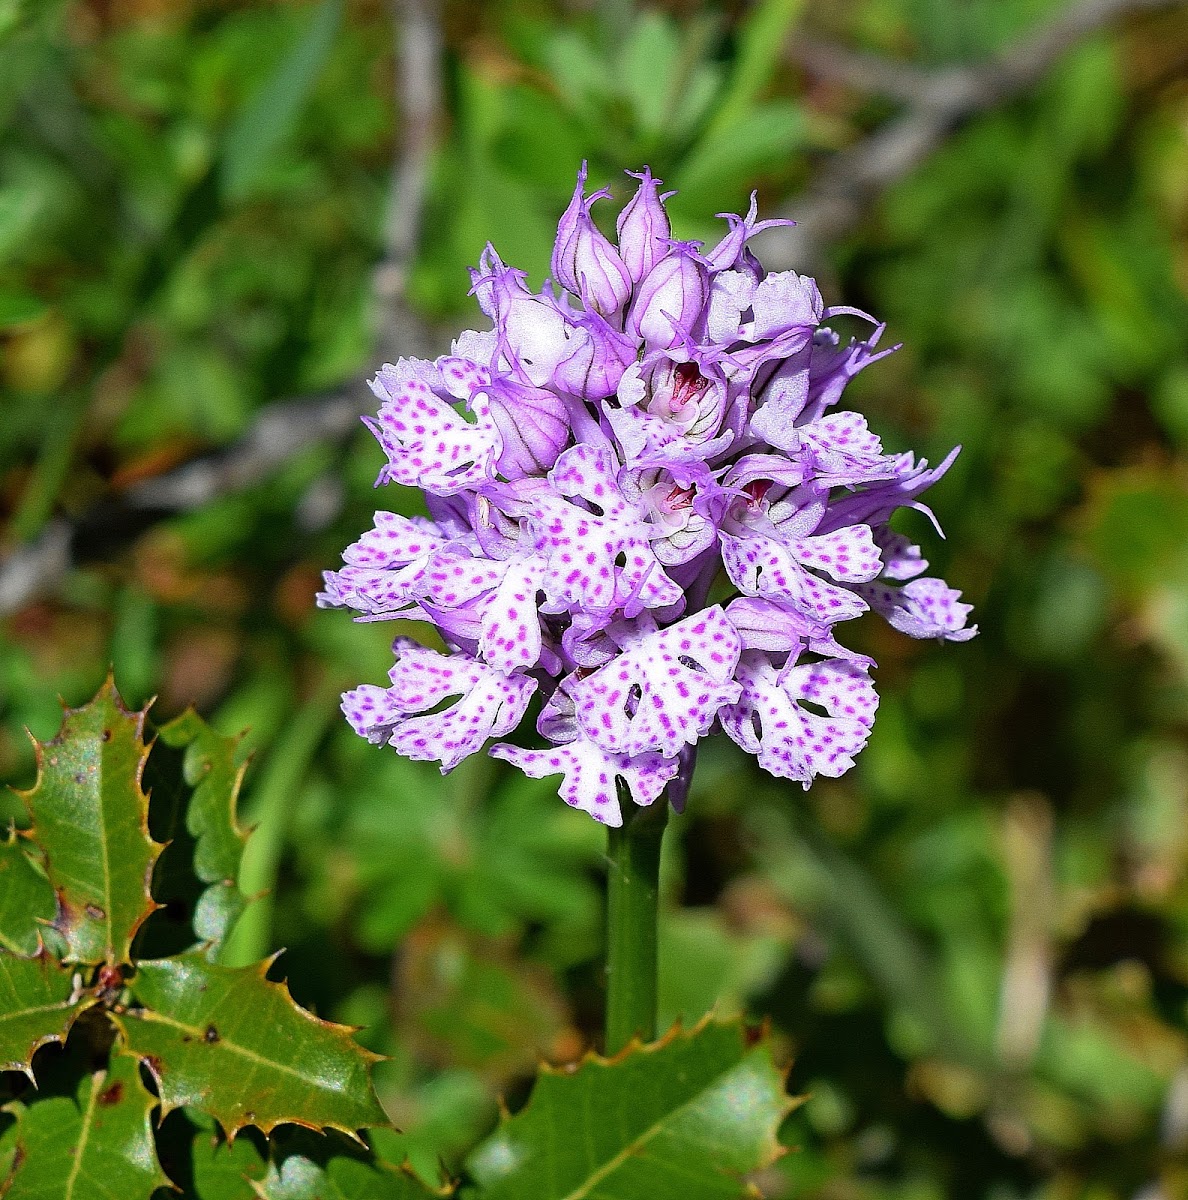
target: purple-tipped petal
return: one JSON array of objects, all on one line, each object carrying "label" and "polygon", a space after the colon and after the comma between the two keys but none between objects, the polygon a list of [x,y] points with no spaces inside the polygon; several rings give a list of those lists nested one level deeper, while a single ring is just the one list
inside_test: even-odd
[{"label": "purple-tipped petal", "polygon": [[740,538],[723,534],[722,541],[724,565],[730,578],[745,595],[764,598],[791,607],[806,617],[827,625],[855,618],[868,609],[867,603],[853,591],[821,579],[805,570],[790,547],[770,538]]},{"label": "purple-tipped petal", "polygon": [[393,368],[385,367],[370,385],[382,402],[378,416],[368,424],[389,458],[381,479],[419,487],[449,495],[493,480],[496,463],[502,448],[499,436],[484,407],[476,410],[477,423],[468,422],[452,405],[435,394],[422,378],[401,377]]},{"label": "purple-tipped petal", "polygon": [[658,608],[680,602],[681,590],[668,578],[652,547],[652,532],[644,512],[628,503],[619,487],[617,463],[607,448],[579,445],[564,452],[550,476],[554,491],[541,493],[529,523],[535,535],[535,549],[546,565],[541,589],[556,608],[604,612],[620,609]]},{"label": "purple-tipped petal", "polygon": [[883,615],[894,628],[914,638],[935,638],[957,642],[966,641],[977,635],[977,626],[966,625],[973,605],[958,602],[962,592],[949,587],[942,579],[923,577],[913,579],[901,588],[890,587],[878,582],[859,585],[856,589],[869,601],[871,608]]},{"label": "purple-tipped petal", "polygon": [[535,596],[543,578],[544,564],[533,558],[511,562],[482,615],[479,652],[488,663],[505,671],[532,668],[539,661],[542,649],[542,635]]},{"label": "purple-tipped petal", "polygon": [[882,551],[883,566],[882,577],[889,580],[902,581],[910,580],[922,574],[928,568],[928,562],[923,557],[921,548],[902,535],[893,532],[885,526],[875,532],[875,539]]},{"label": "purple-tipped petal", "polygon": [[[393,685],[387,689],[366,685],[344,694],[342,708],[354,730],[376,744],[392,745],[398,752],[412,759],[441,761],[443,772],[453,768],[464,758],[480,750],[490,737],[504,736],[518,725],[538,684],[526,675],[511,675],[475,661],[464,655],[445,656],[402,638],[393,645],[399,658],[389,674]],[[453,696],[461,697],[457,703],[439,712],[429,713],[439,702]]]}]

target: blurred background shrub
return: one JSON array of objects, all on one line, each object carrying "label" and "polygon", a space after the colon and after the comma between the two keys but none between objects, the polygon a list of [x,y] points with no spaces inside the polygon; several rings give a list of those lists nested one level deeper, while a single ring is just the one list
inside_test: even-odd
[{"label": "blurred background shrub", "polygon": [[[59,704],[89,697],[112,660],[124,696],[166,717],[193,703],[226,732],[249,728],[248,818],[260,826],[244,869],[248,891],[269,891],[236,935],[242,962],[279,940],[295,995],[393,1057],[379,1072],[383,1099],[419,1169],[449,1163],[495,1119],[497,1095],[517,1104],[537,1057],[568,1061],[590,1045],[600,1011],[602,831],[540,784],[473,759],[448,778],[360,743],[336,714],[342,687],[383,678],[392,630],[313,609],[319,574],[368,523],[380,452],[354,418],[369,405],[362,378],[385,355],[440,352],[473,315],[467,272],[487,239],[538,283],[580,160],[622,196],[626,169],[647,163],[674,188],[678,235],[706,237],[757,188],[761,211],[804,218],[760,247],[770,264],[816,271],[828,299],[868,308],[904,348],[858,380],[854,394],[890,447],[964,452],[934,496],[947,543],[914,518],[939,569],[976,604],[983,634],[965,647],[921,647],[872,623],[861,631],[880,661],[881,719],[856,772],[805,793],[762,776],[726,742],[709,747],[669,849],[662,966],[664,1019],[692,1021],[715,1004],[769,1019],[795,1061],[790,1086],[811,1096],[784,1129],[792,1153],[762,1182],[767,1194],[862,1200],[1178,1197],[1188,1192],[1188,5],[1138,0],[764,0],[732,3],[529,0],[386,4],[370,0],[0,0],[0,778],[25,786],[34,772],[28,737],[53,735]],[[12,794],[2,816],[25,819]]]}]

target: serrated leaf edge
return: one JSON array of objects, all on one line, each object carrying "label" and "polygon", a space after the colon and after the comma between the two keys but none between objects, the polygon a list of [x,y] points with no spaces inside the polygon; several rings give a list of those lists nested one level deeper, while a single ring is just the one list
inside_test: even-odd
[{"label": "serrated leaf edge", "polygon": [[[165,1173],[156,1151],[156,1139],[152,1135],[151,1113],[158,1101],[144,1086],[140,1078],[136,1076],[135,1083],[143,1098],[153,1102],[145,1108],[149,1123],[148,1134],[159,1182],[155,1185],[154,1192],[166,1187],[177,1194],[183,1190]],[[96,1103],[102,1103],[97,1091],[99,1085],[110,1073],[112,1058],[117,1056],[137,1060],[139,1056],[132,1054],[121,1048],[114,1049],[103,1069],[89,1072],[91,1089],[91,1102],[87,1108],[79,1111],[85,1127],[92,1118],[92,1111]],[[7,1194],[23,1158],[19,1140],[19,1125],[29,1106],[15,1100],[0,1109],[16,1119],[18,1126],[18,1157],[14,1162],[6,1179],[0,1181],[0,1198]],[[89,1127],[72,1153],[77,1157],[82,1152],[89,1138]]]},{"label": "serrated leaf edge", "polygon": [[[80,715],[102,698],[110,697],[115,709],[125,717],[135,720],[135,737],[141,748],[137,758],[134,785],[144,803],[140,817],[140,825],[153,853],[147,866],[144,881],[145,907],[127,934],[129,947],[146,920],[161,907],[151,896],[151,884],[155,866],[166,845],[153,840],[148,824],[149,796],[142,789],[143,772],[156,739],[146,743],[143,736],[147,715],[156,698],[152,696],[141,710],[131,710],[126,706],[114,682],[114,669],[109,667],[104,683],[88,702],[75,708],[70,707],[62,697],[57,697],[64,713],[57,734],[42,744],[26,726],[25,732],[33,744],[38,777],[29,789],[10,789],[22,800],[30,821],[30,828],[18,832],[36,845],[43,855],[43,865],[54,891],[57,914],[49,920],[39,918],[39,923],[60,932],[65,906],[61,888],[53,885],[51,856],[39,842],[30,800],[41,784],[44,750],[62,744],[65,724],[73,716]],[[107,962],[117,966],[114,956]],[[92,962],[78,965],[98,965]],[[64,958],[63,962],[78,961]]]},{"label": "serrated leaf edge", "polygon": [[[243,781],[252,757],[249,753],[240,763],[235,761],[248,733],[246,729],[236,734],[226,735],[219,733],[190,705],[181,714],[157,729],[160,734],[191,720],[198,721],[202,731],[210,733],[214,738],[226,744],[231,753],[234,767],[234,776],[229,803],[231,826],[234,835],[245,849],[253,830],[244,828],[239,822],[238,803]],[[192,785],[192,792],[196,792],[206,781],[205,776]],[[196,739],[192,738],[184,744],[184,754],[188,754]],[[197,832],[190,830],[191,834],[199,841],[205,835],[205,831]],[[220,881],[212,881],[212,886]]]},{"label": "serrated leaf edge", "polygon": [[[239,887],[238,868],[233,875],[207,879],[197,871],[197,862],[204,839],[209,838],[213,832],[210,822],[196,823],[196,817],[201,809],[197,802],[200,791],[207,785],[215,764],[214,755],[201,755],[207,767],[192,785],[185,774],[189,757],[196,752],[198,739],[207,734],[229,754],[233,774],[228,799],[228,816],[232,834],[239,844],[240,865],[253,830],[242,826],[239,821],[238,805],[243,782],[252,757],[249,753],[240,760],[241,751],[248,729],[232,735],[219,734],[191,704],[179,715],[158,728],[158,734],[168,746],[181,751],[183,780],[191,790],[183,820],[187,831],[195,839],[194,860],[190,867],[202,887],[198,906],[220,887],[231,887],[237,891],[243,906],[239,915],[259,897],[245,896]],[[207,939],[199,943],[208,956],[215,954],[225,944],[237,921],[237,916],[223,931],[222,939]],[[185,729],[191,722],[197,727],[186,741],[170,741],[171,733]]]},{"label": "serrated leaf edge", "polygon": [[[246,1128],[257,1128],[267,1137],[278,1125],[291,1124],[317,1132],[333,1128],[366,1149],[370,1148],[357,1130],[334,1122],[320,1124],[292,1117],[276,1119],[270,1123],[247,1121],[229,1127],[214,1113],[200,1105],[190,1105],[204,1112],[219,1124],[229,1144],[233,1144],[238,1132]],[[364,1027],[339,1024],[320,1017],[306,1009],[294,999],[285,981],[268,980],[267,973],[283,952],[283,948],[253,966],[266,987],[282,991],[291,1009],[323,1029],[352,1037]],[[127,1053],[136,1054],[128,1044],[122,1016],[127,1015],[139,1020],[157,1021],[190,1030],[200,1036],[202,1031],[158,1014],[146,1006],[138,1011],[130,1009],[112,1016],[119,1033],[122,1046]],[[162,1081],[159,1061],[150,1055],[138,1055],[160,1088]],[[354,1046],[370,1065],[389,1060],[390,1056],[379,1054],[356,1042]],[[162,1095],[160,1099],[160,1120],[182,1105],[167,1103]],[[384,1111],[372,1086],[372,1094],[380,1111]],[[146,1017],[140,1013],[153,1014]]]},{"label": "serrated leaf edge", "polygon": [[[424,1192],[425,1197],[436,1197],[440,1200],[446,1200],[457,1195],[457,1182],[452,1182],[435,1188],[427,1184],[412,1168],[410,1159],[406,1158],[397,1165],[376,1157],[374,1165],[379,1170],[408,1177]],[[245,1180],[260,1200],[270,1200],[268,1194],[262,1190],[268,1181],[252,1180],[245,1176]],[[268,1166],[275,1167],[276,1163],[270,1160]]]},{"label": "serrated leaf edge", "polygon": [[[621,1050],[610,1056],[601,1055],[591,1047],[576,1062],[557,1065],[541,1060],[538,1064],[538,1074],[560,1077],[573,1076],[586,1066],[613,1067],[638,1054],[653,1054],[670,1045],[680,1038],[691,1040],[712,1024],[724,1027],[736,1026],[743,1040],[743,1058],[766,1042],[771,1024],[765,1017],[758,1027],[749,1027],[741,1017],[723,1018],[711,1010],[686,1030],[682,1019],[678,1018],[666,1032],[653,1042],[645,1042],[637,1034]],[[778,1128],[789,1115],[804,1103],[807,1097],[788,1095],[787,1088],[792,1062],[779,1067],[769,1055],[769,1063],[779,1079],[784,1096],[764,1159],[751,1172],[766,1169],[789,1153],[789,1149],[778,1142]],[[510,1122],[524,1112],[533,1099],[530,1092],[527,1102],[515,1115],[510,1112],[503,1097],[498,1096],[499,1122],[488,1138],[495,1136]],[[740,1179],[750,1200],[763,1200],[762,1194],[754,1184]]]},{"label": "serrated leaf edge", "polygon": [[[7,1018],[37,1011],[51,1012],[59,1010],[68,1018],[64,1028],[57,1032],[42,1035],[34,1040],[23,1061],[16,1060],[0,1061],[0,1071],[13,1071],[25,1075],[33,1086],[37,1087],[31,1061],[42,1047],[53,1043],[64,1044],[75,1023],[83,1013],[97,1004],[97,998],[84,992],[79,982],[70,998],[60,1004],[56,1004],[4,1014]],[[14,954],[6,950],[0,951],[0,955],[27,961],[39,960],[47,964],[56,964],[60,969],[68,965],[56,962],[42,943],[37,953],[31,956]],[[5,1193],[0,1188],[0,1198]]]}]

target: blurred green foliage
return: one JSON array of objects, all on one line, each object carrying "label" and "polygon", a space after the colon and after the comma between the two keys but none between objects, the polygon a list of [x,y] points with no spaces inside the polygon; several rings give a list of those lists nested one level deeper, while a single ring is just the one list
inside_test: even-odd
[{"label": "blurred green foliage", "polygon": [[[726,743],[706,747],[691,801],[669,844],[662,974],[664,1014],[691,1022],[714,1004],[767,1018],[795,1063],[790,1085],[810,1097],[783,1130],[792,1153],[761,1180],[768,1194],[847,1200],[1176,1197],[1188,1191],[1188,64],[1188,12],[1172,8],[1080,43],[1025,97],[972,119],[876,206],[820,273],[827,299],[869,308],[905,348],[857,381],[853,395],[892,448],[965,449],[933,500],[949,540],[914,519],[936,565],[977,604],[982,636],[964,647],[918,646],[872,623],[860,633],[880,663],[880,721],[855,773],[804,795],[762,776]],[[570,1062],[592,1041],[600,1016],[601,831],[539,784],[474,761],[447,778],[364,745],[336,718],[336,691],[386,671],[391,630],[312,610],[319,573],[367,523],[380,452],[362,432],[344,448],[307,449],[263,483],[155,527],[124,547],[83,546],[92,563],[0,625],[0,777],[27,786],[34,771],[25,726],[44,739],[58,726],[57,694],[76,704],[96,689],[110,659],[129,701],[157,694],[160,720],[194,703],[226,734],[250,727],[244,818],[260,825],[245,867],[245,890],[273,892],[236,933],[239,961],[278,941],[296,998],[329,1017],[364,1025],[367,1044],[393,1057],[378,1073],[394,1144],[430,1180],[496,1122],[498,1095],[518,1105],[538,1055]],[[0,0],[0,517],[8,550],[34,538],[53,514],[72,515],[241,434],[267,401],[337,383],[370,364],[368,309],[395,141],[390,24],[380,0]],[[982,60],[1059,7],[1053,0],[883,0],[631,5],[499,0],[445,5],[447,106],[410,298],[442,335],[472,320],[466,271],[487,239],[538,282],[579,160],[622,195],[622,170],[647,163],[673,187],[680,235],[704,236],[757,186],[763,210],[789,207],[824,159],[893,113],[893,102],[804,74],[786,52],[801,27],[920,65]]]}]

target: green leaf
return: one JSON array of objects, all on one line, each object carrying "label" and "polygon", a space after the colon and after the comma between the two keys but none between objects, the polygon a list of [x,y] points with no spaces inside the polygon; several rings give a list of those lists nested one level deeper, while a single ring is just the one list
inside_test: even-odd
[{"label": "green leaf", "polygon": [[38,951],[40,941],[38,924],[50,921],[54,913],[53,890],[23,848],[20,836],[13,830],[7,839],[0,841],[0,946],[17,954],[32,955]]},{"label": "green leaf", "polygon": [[712,131],[702,138],[683,161],[675,175],[675,184],[680,190],[681,203],[673,211],[702,215],[728,202],[723,193],[728,196],[743,183],[760,171],[784,164],[803,140],[804,118],[798,106],[788,101],[771,101],[758,105],[750,111],[744,125]]},{"label": "green leaf", "polygon": [[[267,1171],[267,1154],[251,1136],[240,1136],[230,1143],[220,1135],[214,1120],[188,1109],[185,1114],[174,1113],[157,1137],[166,1170],[190,1181],[185,1200],[255,1200],[256,1194],[253,1185],[264,1178]],[[176,1138],[184,1138],[188,1144],[179,1156],[185,1158],[185,1167],[175,1167],[168,1151],[176,1148],[166,1144],[171,1134]]]},{"label": "green leaf", "polygon": [[792,939],[791,929],[755,931],[742,930],[717,907],[701,906],[665,912],[661,917],[658,990],[661,1028],[675,1021],[693,1022],[712,1010],[721,1016],[744,1012],[747,998],[760,993],[772,984],[786,961]]},{"label": "green leaf", "polygon": [[255,899],[221,951],[219,959],[231,966],[249,966],[264,958],[275,944],[272,934],[277,880],[292,818],[293,801],[303,783],[327,723],[337,712],[339,696],[334,688],[324,684],[286,724],[256,781],[251,812],[254,832],[239,869],[240,888]]},{"label": "green leaf", "polygon": [[194,917],[194,932],[201,939],[219,947],[248,903],[237,885],[246,836],[237,823],[237,800],[245,768],[241,752],[241,739],[218,735],[191,709],[159,730],[160,741],[175,749],[184,749],[183,771],[186,784],[193,788],[185,819],[187,831],[194,838],[193,871],[206,887],[198,901]]},{"label": "green leaf", "polygon": [[44,951],[36,957],[20,957],[0,950],[0,1070],[22,1071],[29,1075],[32,1056],[40,1046],[53,1041],[63,1042],[77,1016],[92,1001],[76,999],[72,971],[57,964]]},{"label": "green leaf", "polygon": [[33,295],[0,287],[0,330],[7,330],[33,321],[45,314],[48,310],[48,306]]},{"label": "green leaf", "polygon": [[589,1055],[576,1070],[543,1067],[526,1108],[505,1121],[468,1161],[468,1170],[480,1189],[466,1194],[486,1200],[532,1196],[534,1200],[599,1198],[662,1200],[687,1200],[694,1184],[698,1200],[751,1195],[743,1177],[773,1162],[782,1152],[776,1136],[780,1123],[797,1102],[785,1095],[784,1074],[773,1065],[768,1045],[751,1042],[742,1024],[707,1021],[687,1033],[677,1030],[649,1047],[635,1043],[611,1060]]},{"label": "green leaf", "polygon": [[46,855],[46,873],[57,900],[52,926],[66,942],[65,961],[89,963],[128,963],[132,937],[155,906],[149,894],[149,879],[162,848],[149,834],[147,822],[148,799],[139,784],[147,752],[142,737],[145,714],[126,710],[110,677],[90,704],[66,712],[58,736],[38,746],[39,774],[35,788],[23,794],[34,824],[33,836]]},{"label": "green leaf", "polygon": [[804,6],[804,0],[760,0],[748,16],[740,34],[738,51],[712,121],[711,134],[716,136],[750,119],[752,107],[772,77],[782,57],[785,38]]},{"label": "green leaf", "polygon": [[254,1185],[254,1195],[263,1200],[424,1200],[450,1195],[451,1191],[430,1190],[405,1166],[396,1166],[378,1161],[373,1154],[330,1137],[316,1138],[298,1132],[284,1139],[277,1147],[276,1158],[264,1179]]},{"label": "green leaf", "polygon": [[565,1006],[549,973],[509,954],[496,943],[470,935],[443,921],[428,921],[403,941],[395,987],[402,1040],[411,1044],[419,1056],[433,1063],[476,1070],[498,1082],[531,1072],[542,1055],[549,1056],[565,1028]]},{"label": "green leaf", "polygon": [[220,178],[222,194],[230,201],[242,199],[256,181],[272,155],[290,132],[326,61],[340,25],[343,7],[342,0],[323,0],[310,22],[309,27],[272,76],[253,97],[227,133],[223,149]]},{"label": "green leaf", "polygon": [[266,1132],[283,1122],[355,1133],[359,1128],[388,1122],[370,1084],[370,1068],[379,1057],[354,1042],[351,1028],[324,1021],[295,1005],[285,985],[265,979],[271,960],[252,967],[232,968],[211,963],[197,950],[170,959],[140,962],[132,985],[133,1005],[118,1018],[129,1048],[143,1057],[156,1079],[164,1113],[185,1104],[214,1116],[229,1135],[250,1124]]},{"label": "green leaf", "polygon": [[140,1081],[138,1061],[117,1051],[106,1069],[84,1075],[75,1099],[64,1096],[46,1097],[18,1109],[17,1150],[12,1174],[0,1189],[7,1200],[116,1200],[150,1200],[157,1188],[171,1186],[156,1157],[151,1113],[157,1102]]},{"label": "green leaf", "polygon": [[633,102],[637,122],[645,133],[661,133],[672,107],[674,84],[679,84],[678,70],[680,65],[681,43],[675,22],[665,14],[653,11],[641,13],[621,50],[618,63],[621,85]]},{"label": "green leaf", "polygon": [[755,809],[752,826],[765,837],[761,858],[774,885],[798,910],[816,914],[842,937],[889,1004],[907,1016],[925,1039],[928,1049],[966,1066],[985,1067],[985,1054],[952,1016],[938,978],[935,959],[926,950],[859,861],[842,852],[805,819],[794,828],[783,808]]}]

